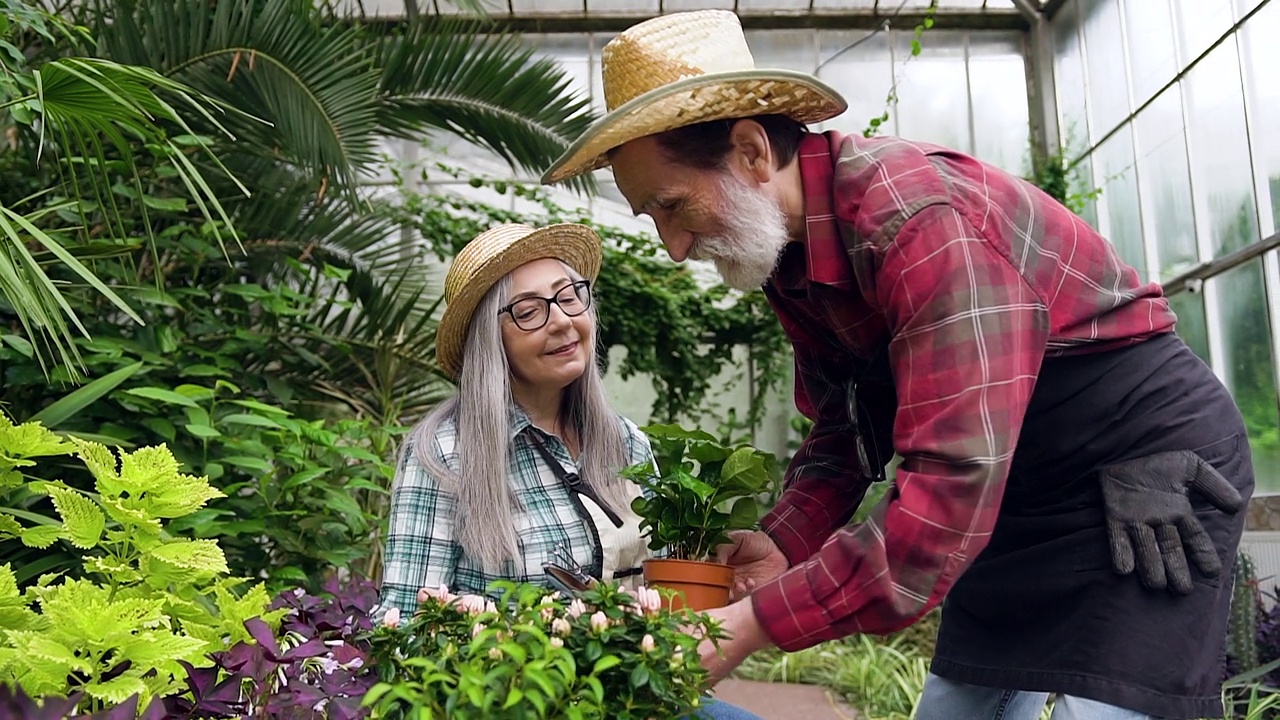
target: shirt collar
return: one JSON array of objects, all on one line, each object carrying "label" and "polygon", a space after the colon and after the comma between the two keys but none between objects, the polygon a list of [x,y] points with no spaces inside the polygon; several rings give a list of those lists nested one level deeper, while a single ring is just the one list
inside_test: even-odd
[{"label": "shirt collar", "polygon": [[819,134],[807,133],[801,139],[798,150],[800,172],[803,190],[806,231],[805,245],[806,275],[809,281],[847,290],[854,288],[854,276],[835,216],[833,204],[835,162],[844,136],[834,131]]},{"label": "shirt collar", "polygon": [[516,403],[511,403],[508,409],[510,440],[514,441],[517,436],[526,429],[532,427],[533,425],[526,412]]}]

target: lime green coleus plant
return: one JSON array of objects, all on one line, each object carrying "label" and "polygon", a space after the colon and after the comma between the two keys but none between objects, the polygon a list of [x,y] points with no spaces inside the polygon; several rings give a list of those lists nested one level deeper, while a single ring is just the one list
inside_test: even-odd
[{"label": "lime green coleus plant", "polygon": [[[174,537],[165,531],[165,522],[195,512],[221,493],[204,478],[183,474],[170,451],[162,445],[117,454],[103,445],[76,438],[64,438],[33,422],[16,426],[0,412],[0,506],[33,494],[48,496],[58,518],[46,518],[18,508],[0,507],[0,540],[17,537],[28,547],[43,548],[66,541],[81,554],[80,573],[42,575],[33,585],[21,590],[11,564],[0,565],[0,682],[21,687],[29,696],[85,694],[87,710],[115,705],[137,694],[143,707],[152,698],[184,691],[185,662],[197,666],[210,665],[206,654],[241,640],[253,642],[244,627],[244,620],[262,616],[275,625],[284,611],[263,613],[270,600],[262,584],[238,595],[234,590],[244,581],[227,577],[227,562],[216,541]],[[64,483],[28,477],[35,458],[74,454],[87,467],[93,478],[93,492],[78,490]]]}]

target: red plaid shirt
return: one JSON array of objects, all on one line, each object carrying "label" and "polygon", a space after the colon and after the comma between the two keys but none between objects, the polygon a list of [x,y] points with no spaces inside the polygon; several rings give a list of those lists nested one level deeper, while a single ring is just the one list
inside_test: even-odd
[{"label": "red plaid shirt", "polygon": [[[754,610],[767,633],[780,647],[791,651],[855,633],[887,633],[906,627],[937,605],[990,539],[1026,409],[1043,357],[1120,347],[1172,330],[1176,319],[1158,285],[1141,283],[1136,271],[1120,261],[1111,244],[1075,215],[1025,181],[948,149],[891,138],[872,139],[829,133],[804,137],[799,150],[807,226],[806,243],[791,243],[765,291],[793,345],[796,359],[795,404],[815,425],[788,468],[784,494],[761,524],[791,561],[791,569],[754,592]],[[893,488],[864,525],[845,527],[872,480],[861,473],[848,407],[848,386],[886,342],[898,410],[885,412],[885,437],[903,458]]]}]

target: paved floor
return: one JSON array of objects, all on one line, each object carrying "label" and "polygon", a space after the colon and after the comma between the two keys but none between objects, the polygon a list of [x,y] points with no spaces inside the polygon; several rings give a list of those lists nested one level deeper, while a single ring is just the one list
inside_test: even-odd
[{"label": "paved floor", "polygon": [[835,693],[819,686],[727,679],[717,685],[714,694],[717,698],[751,711],[766,720],[856,720],[858,716],[852,709],[840,701]]}]

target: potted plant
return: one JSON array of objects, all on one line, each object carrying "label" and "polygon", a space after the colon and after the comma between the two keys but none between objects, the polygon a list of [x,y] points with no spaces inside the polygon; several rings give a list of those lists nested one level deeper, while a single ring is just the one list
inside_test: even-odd
[{"label": "potted plant", "polygon": [[636,464],[622,473],[645,488],[644,496],[636,499],[631,507],[642,518],[641,529],[648,534],[650,550],[666,550],[666,557],[650,559],[644,563],[645,584],[673,590],[672,607],[703,610],[727,605],[734,576],[733,568],[712,561],[715,548],[728,541],[730,530],[755,528],[761,510],[756,496],[768,491],[776,476],[774,455],[748,445],[727,446],[708,433],[672,425],[653,425],[643,428],[652,443],[657,467]]}]

